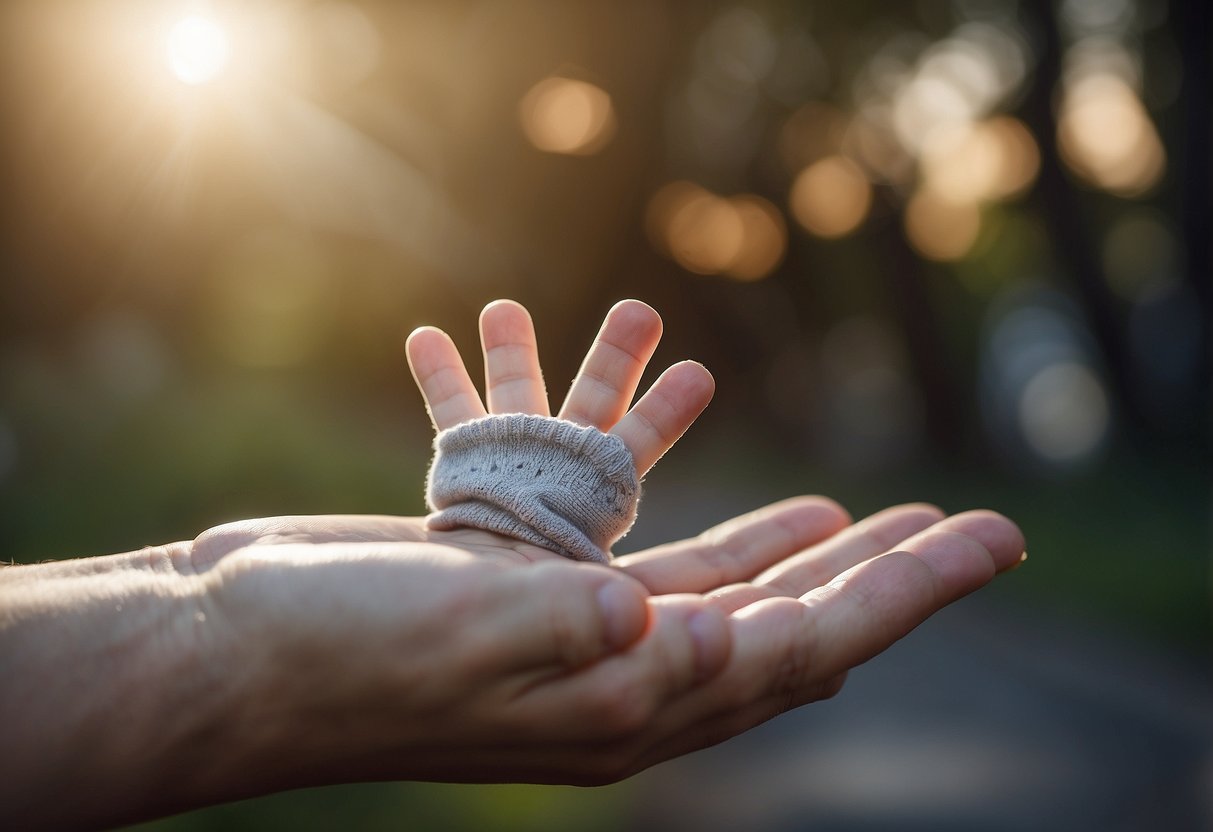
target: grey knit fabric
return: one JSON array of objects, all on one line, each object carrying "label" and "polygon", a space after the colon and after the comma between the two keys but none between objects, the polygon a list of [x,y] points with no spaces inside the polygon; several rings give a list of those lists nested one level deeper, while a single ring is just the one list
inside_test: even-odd
[{"label": "grey knit fabric", "polygon": [[427,518],[427,527],[442,530],[473,526],[523,540],[578,560],[606,563],[610,557],[610,546],[632,527],[641,488],[631,454],[620,438],[557,418],[520,414],[494,415],[467,422],[437,434],[434,455],[427,483],[427,501],[433,513]]}]

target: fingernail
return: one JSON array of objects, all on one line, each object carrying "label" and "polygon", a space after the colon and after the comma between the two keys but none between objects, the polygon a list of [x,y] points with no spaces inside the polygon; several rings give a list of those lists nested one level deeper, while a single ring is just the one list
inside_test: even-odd
[{"label": "fingernail", "polygon": [[697,682],[707,679],[720,670],[727,655],[727,634],[725,630],[725,623],[721,615],[712,611],[704,610],[693,615],[689,620],[687,626],[693,642],[694,654],[695,678]]},{"label": "fingernail", "polygon": [[1028,554],[1025,550],[1021,555],[1019,559],[1009,566],[1002,570],[1003,574],[1017,569],[1025,563],[1028,558]]},{"label": "fingernail", "polygon": [[632,643],[643,632],[643,627],[637,627],[637,621],[642,620],[645,613],[643,600],[636,591],[625,583],[618,581],[613,581],[600,588],[597,594],[597,601],[603,618],[605,639],[609,649],[620,649]]}]

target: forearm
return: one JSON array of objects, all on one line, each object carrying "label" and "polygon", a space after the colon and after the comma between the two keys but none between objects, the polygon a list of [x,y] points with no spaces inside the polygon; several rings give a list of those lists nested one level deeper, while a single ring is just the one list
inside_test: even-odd
[{"label": "forearm", "polygon": [[221,726],[228,686],[220,671],[204,661],[208,626],[202,578],[188,573],[188,543],[120,555],[0,569],[0,816],[22,828],[114,824],[177,809],[198,797],[190,792],[209,779],[203,774],[215,745],[225,742]]}]

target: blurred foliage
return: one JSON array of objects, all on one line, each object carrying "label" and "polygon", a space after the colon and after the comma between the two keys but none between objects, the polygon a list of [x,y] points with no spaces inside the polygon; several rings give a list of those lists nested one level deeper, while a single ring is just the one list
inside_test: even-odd
[{"label": "blurred foliage", "polygon": [[626,804],[626,785],[590,790],[564,787],[454,785],[401,783],[397,784],[360,784],[295,792],[220,806],[129,828],[133,829],[182,832],[220,828],[236,831],[264,829],[268,825],[299,830],[325,830],[338,826],[357,829],[414,828],[441,831],[491,829],[506,832],[551,832],[573,828],[596,832],[621,828],[621,810]]}]

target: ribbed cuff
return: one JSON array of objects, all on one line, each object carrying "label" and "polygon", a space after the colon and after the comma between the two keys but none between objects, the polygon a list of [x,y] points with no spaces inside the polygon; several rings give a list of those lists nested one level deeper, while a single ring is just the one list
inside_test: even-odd
[{"label": "ribbed cuff", "polygon": [[480,528],[523,540],[575,559],[607,563],[611,545],[624,535],[633,525],[641,488],[631,454],[620,438],[557,418],[520,414],[486,416],[441,432],[435,439],[435,454],[427,482],[427,501],[433,513],[427,519],[427,527],[444,530],[462,527]]}]

